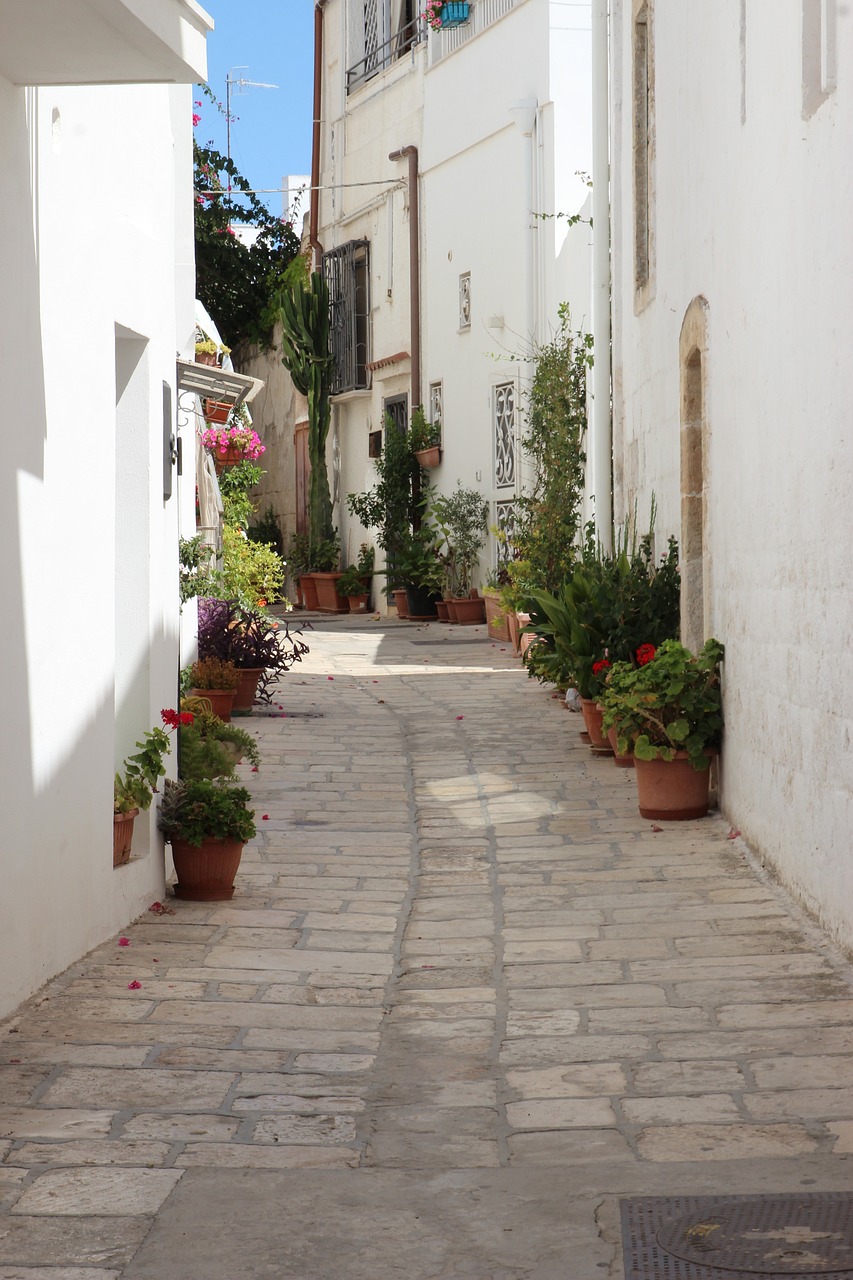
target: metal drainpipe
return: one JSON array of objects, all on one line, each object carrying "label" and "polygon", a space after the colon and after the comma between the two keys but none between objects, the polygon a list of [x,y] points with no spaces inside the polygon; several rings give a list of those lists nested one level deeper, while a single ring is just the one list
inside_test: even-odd
[{"label": "metal drainpipe", "polygon": [[593,170],[592,206],[593,218],[593,316],[594,362],[592,374],[591,441],[592,477],[595,502],[595,528],[597,538],[605,551],[611,551],[613,516],[612,482],[611,341],[611,305],[609,139],[609,73],[608,0],[592,0]]},{"label": "metal drainpipe", "polygon": [[323,47],[323,9],[327,0],[317,0],[315,5],[314,24],[314,89],[310,203],[309,226],[309,243],[314,256],[314,267],[318,268],[323,252],[323,247],[318,238],[320,156],[322,99]]},{"label": "metal drainpipe", "polygon": [[406,158],[408,162],[410,287],[410,325],[412,409],[422,404],[421,389],[420,283],[419,232],[418,150],[413,144],[389,153],[389,159],[394,162]]}]

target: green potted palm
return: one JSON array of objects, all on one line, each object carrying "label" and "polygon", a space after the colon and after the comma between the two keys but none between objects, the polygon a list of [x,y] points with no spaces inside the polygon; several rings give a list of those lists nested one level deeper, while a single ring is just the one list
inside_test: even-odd
[{"label": "green potted palm", "polygon": [[724,656],[723,645],[710,638],[696,657],[677,640],[668,639],[655,649],[645,645],[637,666],[627,661],[614,664],[609,670],[606,685],[600,696],[604,711],[604,728],[615,727],[620,752],[633,751],[640,813],[645,818],[678,820],[702,817],[708,812],[710,763],[720,749],[723,725],[720,665]]},{"label": "green potted palm", "polygon": [[177,879],[174,891],[175,897],[195,901],[223,901],[233,897],[235,879],[245,843],[255,835],[256,829],[248,791],[221,778],[201,778],[166,782],[159,816],[159,826],[171,848]]}]

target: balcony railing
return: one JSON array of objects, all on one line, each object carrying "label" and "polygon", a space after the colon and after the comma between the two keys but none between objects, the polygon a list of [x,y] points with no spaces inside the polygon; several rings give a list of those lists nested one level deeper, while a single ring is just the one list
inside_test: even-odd
[{"label": "balcony railing", "polygon": [[426,38],[426,24],[420,16],[404,26],[382,43],[373,45],[360,60],[346,71],[346,85],[348,94],[375,76],[411,51],[414,47]]}]

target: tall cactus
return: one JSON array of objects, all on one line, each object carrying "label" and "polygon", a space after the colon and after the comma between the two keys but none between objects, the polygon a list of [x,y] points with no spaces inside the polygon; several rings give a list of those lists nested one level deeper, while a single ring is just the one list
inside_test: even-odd
[{"label": "tall cactus", "polygon": [[309,284],[301,281],[282,293],[280,316],[282,327],[282,360],[290,373],[295,387],[308,400],[308,447],[310,464],[309,501],[309,542],[312,550],[321,542],[334,536],[331,498],[326,460],[326,446],[331,414],[330,395],[334,363],[329,344],[330,316],[328,287],[321,273],[316,271],[311,274]]}]

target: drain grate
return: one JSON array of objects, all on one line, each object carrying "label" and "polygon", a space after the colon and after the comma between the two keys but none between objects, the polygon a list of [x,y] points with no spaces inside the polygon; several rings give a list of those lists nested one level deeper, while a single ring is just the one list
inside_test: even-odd
[{"label": "drain grate", "polygon": [[450,637],[438,639],[420,640],[412,640],[408,643],[417,646],[427,645],[435,647],[439,646],[464,645],[475,645],[482,646],[487,637],[482,635],[481,637],[461,638]]},{"label": "drain grate", "polygon": [[640,1198],[621,1201],[625,1280],[734,1280],[738,1275],[758,1280],[819,1276],[826,1280],[850,1280],[853,1275],[853,1196],[849,1192],[729,1197]]},{"label": "drain grate", "polygon": [[[288,710],[283,714],[289,719],[296,719],[303,718],[307,719],[324,718],[325,713],[312,711],[294,711]],[[277,709],[256,706],[253,710],[252,714],[256,717],[278,718],[282,717],[282,711]]]}]

